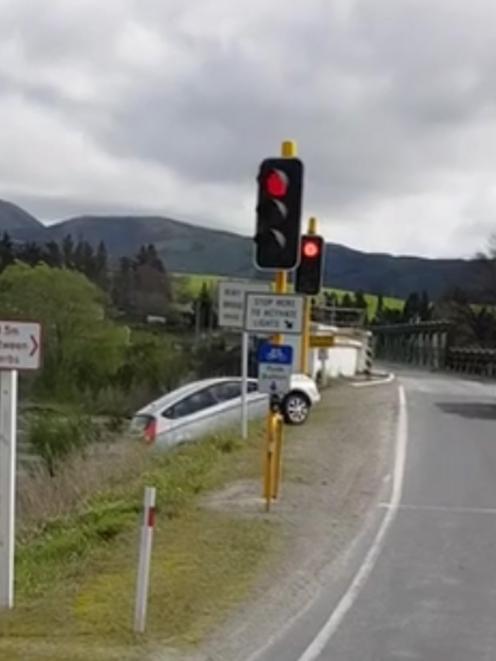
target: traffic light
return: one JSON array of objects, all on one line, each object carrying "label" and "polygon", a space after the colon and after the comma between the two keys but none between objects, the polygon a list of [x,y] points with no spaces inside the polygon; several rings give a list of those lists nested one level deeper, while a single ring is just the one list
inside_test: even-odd
[{"label": "traffic light", "polygon": [[295,285],[295,291],[299,293],[310,295],[315,295],[319,293],[322,285],[325,250],[325,245],[323,237],[311,234],[306,234],[301,237],[301,256],[300,263],[296,272]]},{"label": "traffic light", "polygon": [[268,158],[261,163],[258,177],[257,222],[255,240],[255,262],[257,267],[261,269],[270,269],[293,270],[299,263],[303,168],[303,164],[298,158]]}]

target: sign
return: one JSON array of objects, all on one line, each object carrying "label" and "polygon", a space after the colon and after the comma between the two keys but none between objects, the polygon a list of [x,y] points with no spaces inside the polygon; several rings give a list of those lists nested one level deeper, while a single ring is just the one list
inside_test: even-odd
[{"label": "sign", "polygon": [[335,342],[335,335],[310,335],[310,348],[329,348],[334,346]]},{"label": "sign", "polygon": [[218,287],[219,319],[218,323],[220,327],[224,327],[243,330],[245,294],[249,291],[270,291],[270,283],[260,282],[251,282],[221,281]]},{"label": "sign", "polygon": [[5,321],[0,321],[0,370],[34,370],[39,369],[41,360],[41,327],[39,323],[31,322]]},{"label": "sign", "polygon": [[277,345],[266,343],[260,347],[258,358],[258,389],[260,393],[283,396],[290,391],[290,386],[292,370],[293,354],[293,348],[288,345]]},{"label": "sign", "polygon": [[304,297],[297,295],[259,293],[246,293],[245,330],[252,333],[265,334],[301,334],[303,326]]}]

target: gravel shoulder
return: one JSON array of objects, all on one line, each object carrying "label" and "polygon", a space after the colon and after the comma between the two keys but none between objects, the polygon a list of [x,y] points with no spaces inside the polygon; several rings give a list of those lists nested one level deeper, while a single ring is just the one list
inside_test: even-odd
[{"label": "gravel shoulder", "polygon": [[284,450],[283,485],[281,498],[269,514],[262,513],[259,481],[246,481],[230,484],[223,491],[212,494],[204,502],[205,507],[236,512],[241,516],[268,517],[279,525],[280,535],[277,552],[251,592],[251,597],[229,617],[222,627],[204,641],[198,658],[210,661],[245,661],[313,601],[325,577],[338,572],[342,559],[365,527],[378,501],[388,487],[388,479],[393,457],[398,397],[396,383],[392,383],[369,388],[354,388],[345,383],[340,383],[325,391],[321,403],[313,412],[310,420],[302,427],[286,428]]}]

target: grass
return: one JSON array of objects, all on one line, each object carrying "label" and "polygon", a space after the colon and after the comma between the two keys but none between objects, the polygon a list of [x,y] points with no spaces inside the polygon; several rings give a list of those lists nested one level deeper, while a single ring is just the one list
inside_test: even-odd
[{"label": "grass", "polygon": [[[251,431],[249,442],[243,444],[232,434],[225,434],[163,454],[151,453],[143,470],[93,495],[72,512],[48,521],[34,536],[18,543],[16,559],[16,609],[0,616],[0,659],[48,658],[54,660],[71,659],[109,659],[114,650],[117,658],[144,658],[145,651],[159,645],[187,646],[197,641],[235,604],[245,596],[261,564],[268,560],[276,546],[276,525],[262,516],[245,518],[200,507],[199,499],[203,493],[219,488],[232,480],[259,477],[261,432],[258,426]],[[147,635],[143,637],[133,635],[131,629],[141,503],[144,484],[157,487],[157,525],[154,542]]]}]

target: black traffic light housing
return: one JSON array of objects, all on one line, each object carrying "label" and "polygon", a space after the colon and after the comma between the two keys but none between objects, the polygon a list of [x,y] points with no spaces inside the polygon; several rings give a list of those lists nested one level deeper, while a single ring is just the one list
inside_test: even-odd
[{"label": "black traffic light housing", "polygon": [[300,263],[296,272],[295,283],[295,291],[307,295],[318,295],[322,286],[325,252],[325,243],[323,237],[312,234],[306,234],[301,237],[301,254]]},{"label": "black traffic light housing", "polygon": [[268,158],[261,163],[258,178],[258,194],[256,212],[257,220],[255,240],[255,262],[258,269],[294,270],[299,263],[302,195],[303,181],[303,164],[298,158]]}]

